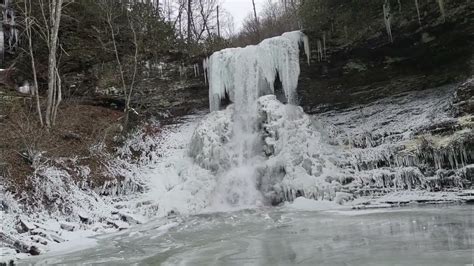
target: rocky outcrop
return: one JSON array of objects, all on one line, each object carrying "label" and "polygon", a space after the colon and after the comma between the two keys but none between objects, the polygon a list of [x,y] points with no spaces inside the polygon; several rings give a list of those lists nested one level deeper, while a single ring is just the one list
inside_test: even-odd
[{"label": "rocky outcrop", "polygon": [[[168,56],[164,56],[157,62],[147,62],[143,68],[142,78],[137,82],[132,97],[131,106],[141,115],[150,116],[150,115],[162,118],[166,118],[171,115],[178,116],[191,113],[197,110],[208,109],[208,89],[206,84],[201,60],[199,58],[191,59],[183,55],[170,53]],[[98,85],[95,92],[98,99],[93,100],[98,104],[115,106],[119,109],[123,109],[124,102],[122,92],[119,88],[115,87],[113,81],[107,81],[108,72],[104,74],[104,70],[97,69],[93,71],[103,73],[102,80],[98,81]],[[111,67],[110,71],[114,71]]]},{"label": "rocky outcrop", "polygon": [[[474,8],[470,2],[462,0],[444,1],[443,12],[436,1],[386,1],[390,6],[391,33],[393,43],[390,39],[384,22],[383,9],[384,1],[361,1],[336,0],[327,2],[327,14],[338,14],[328,18],[322,17],[320,24],[309,27],[306,31],[312,46],[313,54],[310,66],[303,65],[299,85],[301,104],[308,113],[369,103],[382,98],[403,92],[427,89],[464,80],[472,75],[473,60],[472,55],[474,44],[473,34],[474,30]],[[415,2],[418,2],[419,19]]]},{"label": "rocky outcrop", "polygon": [[471,78],[459,85],[456,90],[454,97],[453,105],[454,109],[454,115],[458,116],[465,115],[474,114],[474,78]]},{"label": "rocky outcrop", "polygon": [[473,114],[465,114],[455,117],[452,112],[459,110],[456,106],[457,93],[466,83],[459,85],[449,85],[426,90],[406,92],[391,96],[366,104],[324,112],[315,116],[321,128],[327,135],[327,141],[335,147],[342,148],[343,159],[338,162],[338,166],[346,170],[347,180],[343,181],[349,191],[359,195],[375,193],[383,194],[395,190],[407,190],[418,189],[432,191],[460,190],[472,187],[474,178],[474,131]]}]

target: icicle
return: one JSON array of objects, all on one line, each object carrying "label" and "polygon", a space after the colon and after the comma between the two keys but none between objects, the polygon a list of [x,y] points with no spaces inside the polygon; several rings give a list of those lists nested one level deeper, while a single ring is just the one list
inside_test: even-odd
[{"label": "icicle", "polygon": [[[4,34],[5,36],[3,29],[3,27],[0,27],[0,58],[1,56],[0,61],[4,60],[3,59],[4,53]],[[1,63],[3,63],[2,61]]]},{"label": "icicle", "polygon": [[196,77],[198,77],[197,69],[197,65],[195,64],[193,65],[194,75]]},{"label": "icicle", "polygon": [[160,78],[163,78],[163,67],[161,63],[160,63],[158,67],[159,72],[160,76]]},{"label": "icicle", "polygon": [[12,31],[12,37],[14,42],[12,46],[12,47],[16,47],[18,42],[18,30],[16,26],[15,17],[16,16],[14,11],[12,9],[11,13],[12,21],[12,27],[11,25]]},{"label": "icicle", "polygon": [[326,44],[326,34],[324,31],[323,36],[323,50],[324,58],[327,59]]},{"label": "icicle", "polygon": [[443,21],[445,21],[445,17],[446,17],[444,5],[444,0],[437,0],[440,10],[440,11],[442,15]]},{"label": "icicle", "polygon": [[393,42],[392,34],[391,29],[391,21],[390,6],[388,1],[386,0],[384,4],[383,5],[383,10],[384,20],[386,28],[387,33],[389,37],[390,42]]},{"label": "icicle", "polygon": [[415,0],[415,4],[417,12],[417,14],[420,27],[421,25],[421,19],[419,7],[418,0]]},{"label": "icicle", "polygon": [[318,60],[320,63],[323,59],[323,52],[321,40],[318,40],[317,43],[318,56]]},{"label": "icicle", "polygon": [[[267,94],[274,91],[274,87],[275,80],[278,75],[282,83],[286,98],[289,103],[295,103],[296,97],[296,89],[300,72],[299,57],[299,48],[302,43],[305,47],[305,52],[309,51],[309,43],[304,39],[305,35],[299,31],[286,33],[281,36],[264,40],[258,45],[241,48],[235,48],[225,49],[215,53],[210,57],[207,68],[209,84],[209,98],[211,111],[219,110],[221,98],[222,100],[227,94],[232,102],[247,103],[256,102],[257,98],[263,94]],[[266,81],[267,84],[262,84],[261,80]]]},{"label": "icicle", "polygon": [[311,52],[309,43],[309,39],[308,36],[305,35],[303,38],[304,47],[305,53],[307,57],[307,62],[309,66],[310,64]]},{"label": "icicle", "polygon": [[400,14],[402,11],[402,7],[401,2],[402,1],[398,0],[398,5]]},{"label": "icicle", "polygon": [[208,74],[208,58],[204,58],[202,65],[203,67],[203,71],[205,82],[205,84],[207,84]]},{"label": "icicle", "polygon": [[180,77],[183,77],[184,73],[184,67],[185,66],[181,65],[179,67],[179,73]]}]

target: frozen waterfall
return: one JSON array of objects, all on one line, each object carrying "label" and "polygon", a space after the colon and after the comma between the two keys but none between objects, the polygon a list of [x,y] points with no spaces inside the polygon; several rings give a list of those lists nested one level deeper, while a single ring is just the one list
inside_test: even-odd
[{"label": "frozen waterfall", "polygon": [[[299,156],[291,153],[304,151],[284,147],[289,139],[277,137],[287,135],[280,130],[289,129],[279,123],[277,130],[271,128],[274,123],[284,117],[287,125],[291,125],[293,121],[304,121],[306,127],[309,120],[301,110],[292,105],[287,106],[277,101],[274,96],[263,100],[262,96],[275,93],[275,84],[278,77],[288,104],[296,104],[296,92],[300,70],[300,46],[304,48],[309,65],[310,52],[308,39],[300,30],[265,40],[254,46],[226,49],[215,53],[203,63],[205,67],[209,84],[210,114],[198,127],[192,139],[190,154],[201,167],[213,171],[217,178],[214,203],[218,205],[222,204],[239,205],[253,205],[264,200],[277,189],[281,194],[278,198],[291,200],[297,191],[289,192],[283,188],[275,188],[276,184],[296,170],[285,166],[287,157]],[[226,97],[234,104],[220,112],[221,102]],[[310,168],[314,163],[305,161]]]},{"label": "frozen waterfall", "polygon": [[310,52],[308,38],[301,31],[294,31],[272,38],[264,40],[258,45],[241,48],[231,48],[216,52],[210,58],[205,60],[204,64],[208,69],[210,110],[214,111],[219,109],[221,100],[225,98],[227,94],[232,102],[236,104],[236,108],[245,108],[255,104],[258,97],[264,95],[273,93],[275,82],[278,74],[282,84],[288,103],[296,103],[296,91],[300,69],[299,61],[300,45],[303,44],[309,65]]}]

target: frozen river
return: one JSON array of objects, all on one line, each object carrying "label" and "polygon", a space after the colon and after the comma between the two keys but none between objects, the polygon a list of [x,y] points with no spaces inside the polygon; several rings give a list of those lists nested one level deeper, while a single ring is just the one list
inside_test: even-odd
[{"label": "frozen river", "polygon": [[473,263],[474,205],[452,205],[409,208],[381,209],[377,210],[299,211],[286,208],[272,208],[224,213],[205,214],[183,218],[176,217],[149,223],[112,235],[100,237],[94,247],[70,253],[57,253],[22,261],[22,263],[59,264],[159,265],[409,265],[464,265]]}]

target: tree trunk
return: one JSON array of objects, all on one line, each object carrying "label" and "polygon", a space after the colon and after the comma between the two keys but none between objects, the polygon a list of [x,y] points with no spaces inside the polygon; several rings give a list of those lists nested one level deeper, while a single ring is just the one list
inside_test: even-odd
[{"label": "tree trunk", "polygon": [[221,38],[220,25],[219,10],[219,5],[217,5],[217,23],[218,37]]},{"label": "tree trunk", "polygon": [[48,93],[47,106],[45,118],[46,125],[49,129],[54,125],[55,121],[54,120],[56,111],[60,101],[60,97],[61,93],[57,91],[62,89],[58,86],[57,71],[57,57],[58,35],[61,16],[63,0],[53,0],[51,4],[51,15],[50,13],[51,21],[51,31],[49,43],[48,75]]},{"label": "tree trunk", "polygon": [[260,26],[257,13],[256,9],[255,0],[252,0],[254,15],[256,25],[256,29],[258,31],[256,32],[259,39],[260,39]]},{"label": "tree trunk", "polygon": [[129,122],[130,112],[132,109],[130,105],[131,101],[131,99],[134,88],[138,65],[138,42],[135,27],[130,17],[128,17],[129,25],[132,31],[133,35],[133,42],[135,50],[134,53],[134,67],[132,77],[128,94],[125,95],[126,97],[125,101],[126,103],[124,127],[127,128]]},{"label": "tree trunk", "polygon": [[192,0],[188,0],[188,6],[187,13],[188,17],[187,26],[187,38],[188,44],[191,43],[192,39]]},{"label": "tree trunk", "polygon": [[29,45],[29,51],[31,60],[31,64],[33,75],[34,89],[34,93],[36,97],[36,107],[40,123],[40,124],[43,128],[44,125],[42,115],[40,102],[39,95],[39,86],[38,84],[36,68],[34,54],[32,40],[32,35],[31,26],[32,21],[30,21],[31,4],[31,0],[27,0],[29,1],[25,1],[24,5],[25,11],[24,9],[25,15],[25,27]]},{"label": "tree trunk", "polygon": [[258,27],[259,27],[259,22],[257,13],[256,9],[255,0],[252,0],[254,15],[255,21]]}]

